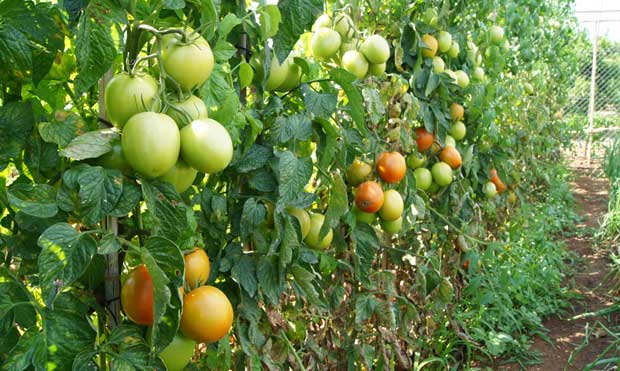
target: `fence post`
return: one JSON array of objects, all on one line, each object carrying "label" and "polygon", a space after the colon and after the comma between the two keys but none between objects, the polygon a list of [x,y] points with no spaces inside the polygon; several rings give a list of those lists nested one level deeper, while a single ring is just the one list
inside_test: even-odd
[{"label": "fence post", "polygon": [[597,68],[598,40],[598,36],[599,22],[598,19],[595,23],[594,36],[593,47],[592,68],[590,90],[590,98],[588,116],[589,126],[586,147],[586,155],[587,163],[591,164],[593,133],[595,105],[596,86]]}]

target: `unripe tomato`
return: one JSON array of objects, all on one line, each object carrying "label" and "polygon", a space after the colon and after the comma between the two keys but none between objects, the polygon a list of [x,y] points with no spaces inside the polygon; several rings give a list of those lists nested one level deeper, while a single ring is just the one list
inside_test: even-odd
[{"label": "unripe tomato", "polygon": [[362,211],[369,213],[374,213],[380,210],[383,205],[384,201],[384,196],[383,191],[380,185],[373,181],[366,181],[357,187],[355,194],[355,202],[357,207]]},{"label": "unripe tomato", "polygon": [[414,169],[414,176],[416,180],[416,188],[420,190],[427,190],[431,187],[432,181],[432,176],[431,171],[426,168],[421,168]]},{"label": "unripe tomato", "polygon": [[170,344],[163,349],[159,355],[166,366],[168,371],[180,371],[184,369],[190,361],[194,353],[196,342],[187,338],[181,334],[177,333]]},{"label": "unripe tomato", "polygon": [[440,187],[444,187],[450,185],[453,179],[452,168],[447,163],[443,162],[439,162],[434,164],[431,171],[432,173],[433,179]]},{"label": "unripe tomato", "polygon": [[497,193],[497,189],[494,183],[490,181],[486,183],[485,183],[483,187],[483,191],[486,197],[488,198],[492,198],[496,196],[498,192]]},{"label": "unripe tomato", "polygon": [[483,81],[485,76],[485,73],[483,68],[479,67],[475,67],[472,75],[473,79],[477,81]]},{"label": "unripe tomato", "polygon": [[121,140],[123,153],[127,161],[133,169],[145,176],[151,178],[155,178],[166,174],[176,163],[179,155],[180,147],[180,134],[176,123],[168,115],[149,112],[142,112],[131,117],[124,127]]},{"label": "unripe tomato", "polygon": [[459,44],[455,41],[453,41],[451,47],[448,52],[448,55],[452,58],[457,58],[460,52],[460,48]]},{"label": "unripe tomato", "polygon": [[119,128],[122,129],[128,120],[137,113],[149,111],[154,100],[156,103],[154,108],[158,108],[158,85],[154,78],[149,75],[143,74],[136,74],[133,77],[126,73],[122,73],[113,77],[106,87],[105,94],[105,106],[108,116],[109,121]]},{"label": "unripe tomato", "polygon": [[194,95],[190,95],[190,97],[184,101],[180,102],[173,102],[174,108],[168,107],[165,113],[173,119],[177,124],[181,128],[195,120],[204,118],[208,118],[208,110],[206,105],[202,99]]},{"label": "unripe tomato", "polygon": [[376,170],[380,178],[387,183],[397,183],[405,177],[407,167],[405,159],[399,152],[383,152],[377,161],[376,166]]},{"label": "unripe tomato", "polygon": [[299,86],[301,81],[302,70],[300,66],[294,62],[294,58],[290,57],[283,63],[283,67],[285,65],[287,69],[286,75],[282,83],[276,89],[276,91],[281,92],[287,92]]},{"label": "unripe tomato", "polygon": [[524,85],[524,88],[527,94],[531,95],[534,94],[534,88],[532,84],[526,82]]},{"label": "unripe tomato", "polygon": [[227,130],[220,124],[216,121],[208,118],[196,120],[183,128],[180,133],[181,143],[181,154],[183,158],[189,165],[198,170],[207,173],[215,173],[221,171],[227,167],[232,160],[233,152],[233,147],[232,140]]},{"label": "unripe tomato", "polygon": [[123,310],[129,319],[133,322],[140,325],[152,325],[154,320],[154,312],[153,308],[154,298],[154,292],[152,278],[145,265],[139,265],[129,273],[121,289],[121,302]]},{"label": "unripe tomato", "polygon": [[183,309],[180,322],[180,331],[186,336],[198,342],[209,343],[217,341],[226,335],[230,329],[233,321],[233,309],[229,300],[223,292],[217,288],[212,286],[201,286],[191,291],[183,297]]},{"label": "unripe tomato", "polygon": [[348,39],[352,37],[355,31],[353,20],[346,14],[342,13],[335,16],[336,21],[334,27],[335,31],[339,33],[343,40]]},{"label": "unripe tomato", "polygon": [[382,63],[380,64],[371,64],[369,65],[368,74],[372,76],[381,76],[385,73],[386,67],[386,63]]},{"label": "unripe tomato", "polygon": [[274,53],[272,59],[268,76],[267,80],[265,84],[265,90],[272,91],[278,88],[284,81],[287,75],[288,71],[288,59],[281,64],[279,62],[277,58]]},{"label": "unripe tomato", "polygon": [[193,289],[207,283],[210,273],[210,262],[205,250],[201,248],[197,248],[184,256],[185,266],[185,280],[191,289]]},{"label": "unripe tomato", "polygon": [[434,56],[432,60],[432,64],[433,72],[438,73],[444,72],[445,68],[445,63],[441,57],[437,56]]},{"label": "unripe tomato", "polygon": [[325,221],[325,216],[321,214],[315,213],[311,213],[310,218],[311,223],[309,232],[304,240],[308,246],[314,249],[318,249],[323,250],[327,248],[331,243],[333,239],[333,230],[329,229],[328,233],[321,239],[319,238],[319,234],[322,227]]},{"label": "unripe tomato", "polygon": [[399,218],[393,221],[388,221],[382,220],[381,223],[382,228],[386,233],[391,234],[395,234],[399,233],[402,228],[402,217],[399,217]]},{"label": "unripe tomato", "polygon": [[427,150],[431,147],[434,142],[435,137],[433,133],[428,131],[423,127],[416,129],[416,141],[419,152],[423,152]]},{"label": "unripe tomato", "polygon": [[343,68],[354,75],[359,79],[364,79],[368,71],[369,67],[368,62],[362,53],[354,50],[348,50],[342,57],[341,63]]},{"label": "unripe tomato", "polygon": [[176,34],[170,34],[165,36],[162,40],[162,58],[163,66],[168,76],[175,80],[184,90],[192,90],[200,86],[209,78],[214,66],[214,57],[209,43],[201,36],[190,30],[186,35],[187,42],[183,42],[183,36]]},{"label": "unripe tomato", "polygon": [[438,16],[437,11],[433,8],[427,8],[423,14],[422,17],[422,21],[426,24],[432,26],[436,26],[438,22]]},{"label": "unripe tomato", "polygon": [[178,193],[182,193],[186,191],[193,183],[195,179],[197,174],[197,170],[193,168],[186,164],[183,160],[179,159],[175,165],[165,174],[158,179],[170,183],[174,185],[175,189]]},{"label": "unripe tomato", "polygon": [[346,171],[346,175],[348,183],[353,186],[356,186],[368,179],[372,172],[372,168],[369,164],[356,158]]},{"label": "unripe tomato", "polygon": [[343,55],[348,51],[350,50],[354,50],[358,51],[361,46],[361,42],[357,39],[349,39],[351,40],[343,41],[341,44],[340,50],[340,54]]},{"label": "unripe tomato", "polygon": [[508,201],[511,205],[516,203],[517,199],[517,195],[513,192],[510,192],[507,199],[508,199]]},{"label": "unripe tomato", "polygon": [[470,81],[468,75],[463,71],[461,70],[459,70],[455,72],[457,81],[457,86],[458,84],[461,88],[465,88],[469,86]]},{"label": "unripe tomato", "polygon": [[430,150],[432,154],[438,154],[440,152],[441,148],[440,144],[438,142],[434,142],[431,146],[431,148]]},{"label": "unripe tomato", "polygon": [[314,33],[310,43],[313,56],[319,60],[327,60],[335,55],[338,51],[341,45],[341,37],[339,33],[327,27],[323,27],[316,30]]},{"label": "unripe tomato", "polygon": [[416,169],[421,167],[425,165],[426,163],[426,156],[418,152],[415,152],[408,155],[407,160],[407,165],[412,169]]},{"label": "unripe tomato", "polygon": [[442,30],[439,34],[437,39],[438,43],[438,48],[440,52],[444,53],[448,51],[451,48],[452,44],[452,36],[449,32],[443,31]]},{"label": "unripe tomato", "polygon": [[438,42],[432,35],[426,34],[422,36],[421,41],[427,46],[422,46],[421,52],[422,52],[423,57],[430,58],[434,57],[436,55],[438,48]]},{"label": "unripe tomato", "polygon": [[355,214],[357,222],[362,223],[368,224],[372,224],[376,219],[376,214],[374,213],[368,213],[361,210],[354,206],[353,209],[353,213]]},{"label": "unripe tomato", "polygon": [[367,38],[364,42],[361,47],[361,51],[368,61],[373,64],[380,64],[384,63],[389,59],[390,53],[390,48],[388,43],[384,37],[375,34]]},{"label": "unripe tomato", "polygon": [[445,145],[446,147],[449,146],[456,147],[456,142],[455,138],[450,135],[446,135],[445,141]]},{"label": "unripe tomato", "polygon": [[463,140],[466,134],[466,128],[464,124],[460,121],[458,121],[451,126],[450,133],[453,138],[458,141]]},{"label": "unripe tomato", "polygon": [[379,215],[382,220],[389,221],[393,221],[401,217],[404,209],[404,202],[402,197],[398,191],[391,189],[384,192],[384,203],[382,207],[379,211]]},{"label": "unripe tomato", "polygon": [[462,162],[461,155],[455,147],[451,146],[446,146],[440,154],[440,160],[448,164],[452,169],[456,169],[461,166]]},{"label": "unripe tomato", "polygon": [[111,151],[99,157],[95,161],[95,163],[103,167],[110,169],[117,169],[123,172],[127,172],[131,171],[131,167],[125,158],[122,149],[122,145],[120,140],[117,140],[111,143],[112,148]]},{"label": "unripe tomato", "polygon": [[461,105],[457,103],[452,103],[450,107],[450,115],[453,121],[459,121],[463,119],[464,115],[464,107]]},{"label": "unripe tomato", "polygon": [[318,17],[314,24],[313,25],[311,30],[314,31],[318,30],[320,28],[327,27],[331,27],[332,25],[332,20],[330,16],[330,15],[325,13]]},{"label": "unripe tomato", "polygon": [[300,225],[301,235],[301,239],[304,240],[310,231],[311,225],[311,220],[309,215],[307,211],[303,209],[294,207],[287,208],[289,214],[295,217],[298,221]]},{"label": "unripe tomato", "polygon": [[499,26],[495,25],[494,25],[490,27],[489,33],[490,41],[494,44],[501,44],[504,39],[504,35],[505,33],[503,28]]}]

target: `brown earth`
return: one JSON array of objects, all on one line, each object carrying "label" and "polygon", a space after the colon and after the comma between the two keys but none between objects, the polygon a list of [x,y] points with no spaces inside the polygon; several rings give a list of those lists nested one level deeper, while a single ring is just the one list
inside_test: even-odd
[{"label": "brown earth", "polygon": [[[549,318],[544,324],[549,331],[547,340],[537,336],[530,349],[531,353],[536,359],[535,364],[523,365],[514,364],[502,366],[497,366],[497,370],[569,371],[582,370],[589,364],[595,361],[611,342],[612,338],[601,328],[600,323],[610,326],[620,325],[620,315],[609,317],[593,317],[573,318],[580,314],[598,311],[612,305],[613,301],[609,294],[610,282],[603,280],[609,271],[608,251],[601,247],[597,247],[593,239],[603,217],[607,211],[608,193],[607,195],[608,182],[599,176],[600,170],[582,160],[574,160],[572,166],[575,178],[572,186],[579,213],[583,219],[582,223],[577,225],[577,233],[566,240],[567,248],[575,252],[577,259],[574,274],[568,278],[567,283],[579,297],[572,302],[573,307],[563,314]],[[618,368],[607,368],[604,370],[615,370]],[[594,370],[603,370],[601,367]],[[608,353],[607,357],[614,355]]]}]

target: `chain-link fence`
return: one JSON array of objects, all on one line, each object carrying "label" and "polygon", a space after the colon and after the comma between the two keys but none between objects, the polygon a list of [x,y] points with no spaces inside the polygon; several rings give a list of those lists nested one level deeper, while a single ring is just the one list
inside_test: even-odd
[{"label": "chain-link fence", "polygon": [[589,48],[584,48],[580,60],[581,70],[569,95],[570,99],[564,111],[565,122],[577,131],[576,149],[590,161],[590,158],[598,158],[604,154],[603,149],[612,143],[614,138],[620,134],[620,3],[617,10],[601,10],[583,11],[580,16],[582,25],[588,29],[592,41]]}]

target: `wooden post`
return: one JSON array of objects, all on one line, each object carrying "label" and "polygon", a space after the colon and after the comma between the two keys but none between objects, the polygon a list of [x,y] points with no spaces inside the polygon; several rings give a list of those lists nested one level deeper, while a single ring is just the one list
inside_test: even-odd
[{"label": "wooden post", "polygon": [[589,125],[586,147],[586,159],[588,164],[591,164],[592,150],[593,133],[595,106],[596,87],[597,67],[598,41],[598,35],[599,23],[598,19],[595,23],[595,28],[594,32],[592,66],[591,80],[590,89],[590,98],[588,115]]}]

